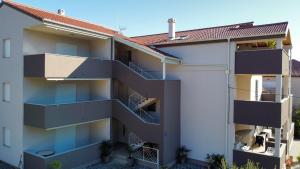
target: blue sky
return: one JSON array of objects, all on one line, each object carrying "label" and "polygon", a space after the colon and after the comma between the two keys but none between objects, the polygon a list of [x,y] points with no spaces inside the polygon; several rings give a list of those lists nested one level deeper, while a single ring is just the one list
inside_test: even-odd
[{"label": "blue sky", "polygon": [[229,24],[252,21],[256,24],[260,24],[278,22],[289,21],[294,48],[292,57],[300,60],[300,0],[86,0],[82,1],[76,0],[15,0],[15,1],[27,4],[52,11],[56,11],[59,7],[66,10],[66,15],[86,20],[106,26],[117,30],[121,27],[126,27],[124,34],[128,36],[132,36],[157,33],[167,32],[167,19],[173,16],[176,20],[176,30],[184,30]]}]

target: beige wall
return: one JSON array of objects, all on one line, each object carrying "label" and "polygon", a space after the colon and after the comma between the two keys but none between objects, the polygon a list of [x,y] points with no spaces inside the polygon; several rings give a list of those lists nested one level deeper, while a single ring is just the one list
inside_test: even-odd
[{"label": "beige wall", "polygon": [[157,75],[157,77],[162,77],[162,65],[161,60],[155,57],[144,53],[137,50],[133,50],[132,57],[133,55],[133,62],[136,63],[144,69],[144,70],[149,72],[155,75]]},{"label": "beige wall", "polygon": [[[97,142],[101,142],[101,141],[110,139],[110,119],[105,119],[95,122],[82,124],[74,126],[76,130],[76,135],[75,139],[76,147],[80,147],[83,146]],[[59,128],[51,130],[48,130],[40,129],[28,126],[24,126],[24,131],[26,135],[26,137],[24,137],[24,150],[27,151],[35,153],[38,151],[50,149],[51,150],[55,150],[55,141],[56,133],[59,129],[60,130],[65,128]]]},{"label": "beige wall", "polygon": [[90,46],[91,52],[91,56],[96,58],[100,58],[104,60],[110,60],[111,58],[111,39],[106,39],[108,40],[92,40],[90,44],[91,44]]},{"label": "beige wall", "polygon": [[[0,76],[0,81],[1,89],[3,82],[9,82],[11,85],[11,101],[7,103],[2,102],[2,97],[0,103],[0,159],[9,163],[16,166],[19,162],[21,155],[23,151],[23,54],[22,47],[23,35],[23,31],[24,27],[30,27],[28,26],[39,24],[40,22],[31,18],[4,5],[3,5],[0,10],[1,25],[0,28],[0,69],[1,67]],[[11,58],[3,58],[3,39],[7,38],[11,40]],[[2,128],[5,127],[10,130],[11,134],[11,147],[5,147],[2,143],[3,138]],[[2,92],[4,91],[0,90],[0,97],[4,96]]]},{"label": "beige wall", "polygon": [[236,99],[239,100],[250,100],[254,101],[255,99],[255,87],[256,79],[258,82],[258,99],[260,100],[262,92],[262,85],[263,79],[262,81],[262,76],[256,75],[237,75],[236,78]]},{"label": "beige wall", "polygon": [[108,99],[110,98],[110,80],[97,80],[91,81],[87,80],[77,81],[72,80],[60,81],[51,81],[39,78],[25,78],[24,81],[24,88],[26,88],[26,90],[24,90],[24,102],[30,103],[49,104],[54,104],[55,102],[56,86],[60,84],[75,84],[76,86],[76,100],[79,101],[95,100]]},{"label": "beige wall", "polygon": [[77,56],[88,57],[93,57],[108,60],[111,58],[111,39],[105,39],[107,40],[93,38],[89,39],[84,39],[74,38],[66,36],[54,34],[52,33],[40,32],[32,30],[25,30],[24,33],[24,43],[23,50],[25,55],[33,54],[50,53],[56,53],[56,45],[59,44],[67,44],[76,46],[77,50],[77,52],[76,50]]},{"label": "beige wall", "polygon": [[90,41],[74,38],[47,33],[28,30],[24,30],[24,43],[23,50],[25,55],[33,54],[50,53],[56,53],[56,45],[59,43],[63,43],[77,46],[77,55],[79,56],[83,56],[87,57],[91,56],[90,49]]}]

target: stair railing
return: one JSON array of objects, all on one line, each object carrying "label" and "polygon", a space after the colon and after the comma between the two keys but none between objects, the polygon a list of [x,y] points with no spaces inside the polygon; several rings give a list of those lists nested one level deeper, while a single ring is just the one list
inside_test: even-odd
[{"label": "stair railing", "polygon": [[143,69],[138,65],[132,62],[129,62],[129,67],[133,69],[135,71],[140,74],[144,77],[148,79],[160,79],[158,78],[152,74],[148,72]]}]

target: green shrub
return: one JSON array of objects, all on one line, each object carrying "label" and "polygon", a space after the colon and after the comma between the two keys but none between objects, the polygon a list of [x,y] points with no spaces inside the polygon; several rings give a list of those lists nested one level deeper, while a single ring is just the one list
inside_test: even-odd
[{"label": "green shrub", "polygon": [[294,116],[293,114],[293,121],[295,124],[295,128],[294,135],[296,138],[300,138],[300,109],[297,109],[295,112]]},{"label": "green shrub", "polygon": [[240,167],[239,169],[261,169],[261,166],[260,168],[259,163],[255,163],[249,160],[248,160],[246,164]]},{"label": "green shrub", "polygon": [[298,157],[297,155],[297,160],[299,164],[300,162],[300,154]]},{"label": "green shrub", "polygon": [[222,167],[227,167],[227,163],[226,165],[223,163],[226,163],[224,156],[225,155],[215,154],[207,154],[207,157],[206,158],[208,162],[212,169],[225,169]]},{"label": "green shrub", "polygon": [[61,169],[62,167],[62,163],[60,161],[56,160],[55,161],[51,163],[51,169]]}]

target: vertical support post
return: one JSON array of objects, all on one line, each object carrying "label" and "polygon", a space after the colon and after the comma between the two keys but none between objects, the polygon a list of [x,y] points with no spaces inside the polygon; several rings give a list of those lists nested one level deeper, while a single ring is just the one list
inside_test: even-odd
[{"label": "vertical support post", "polygon": [[157,168],[159,169],[159,150],[157,149],[156,153],[157,151]]},{"label": "vertical support post", "polygon": [[280,151],[281,137],[281,128],[275,128],[275,155],[274,153],[275,157],[280,157]]},{"label": "vertical support post", "polygon": [[287,76],[283,76],[283,94],[284,98],[287,98],[289,95],[289,77]]},{"label": "vertical support post", "polygon": [[142,153],[143,157],[142,158],[144,162],[145,160],[145,154],[144,147],[142,147]]},{"label": "vertical support post", "polygon": [[282,49],[283,48],[283,44],[282,43],[283,39],[276,39],[276,48],[278,49]]},{"label": "vertical support post", "polygon": [[163,61],[163,66],[162,77],[165,81],[166,77],[166,65],[165,61]]},{"label": "vertical support post", "polygon": [[282,75],[276,75],[276,85],[275,100],[276,102],[280,102],[282,99]]},{"label": "vertical support post", "polygon": [[111,38],[111,53],[112,57],[111,55],[111,60],[115,60],[115,43],[114,38]]}]

